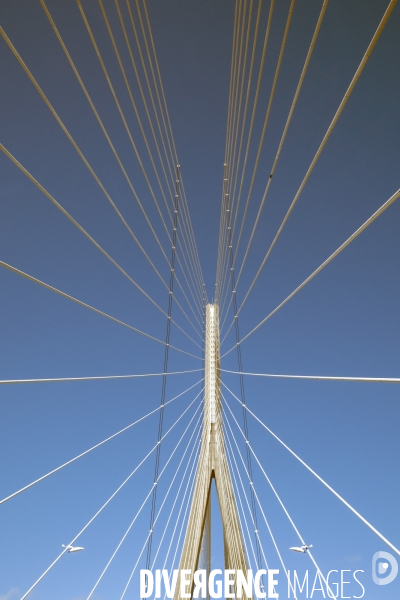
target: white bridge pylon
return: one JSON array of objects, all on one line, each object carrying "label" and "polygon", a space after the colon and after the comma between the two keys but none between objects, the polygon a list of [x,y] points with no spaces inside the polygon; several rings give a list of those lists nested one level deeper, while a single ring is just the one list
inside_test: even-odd
[{"label": "white bridge pylon", "polygon": [[[248,569],[241,528],[225,449],[224,436],[222,425],[222,414],[220,388],[219,312],[217,304],[207,304],[206,309],[205,371],[204,425],[193,496],[179,568],[181,570],[190,570],[190,593],[193,593],[195,571],[200,568],[210,569],[210,533],[211,491],[212,479],[215,481],[223,529],[225,569],[241,570],[246,578]],[[179,584],[176,589],[174,600],[181,600]],[[245,593],[242,598],[248,599]],[[189,584],[185,590],[189,592]]]}]

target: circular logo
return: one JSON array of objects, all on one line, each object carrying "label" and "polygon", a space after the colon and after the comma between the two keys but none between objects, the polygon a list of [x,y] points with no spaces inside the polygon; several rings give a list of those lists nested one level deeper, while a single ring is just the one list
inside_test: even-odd
[{"label": "circular logo", "polygon": [[[398,564],[396,559],[388,552],[381,551],[374,554],[372,561],[372,577],[375,584],[380,585],[386,585],[392,582],[396,577],[398,573]],[[381,576],[386,574],[390,566],[391,568],[389,574],[383,577]]]}]

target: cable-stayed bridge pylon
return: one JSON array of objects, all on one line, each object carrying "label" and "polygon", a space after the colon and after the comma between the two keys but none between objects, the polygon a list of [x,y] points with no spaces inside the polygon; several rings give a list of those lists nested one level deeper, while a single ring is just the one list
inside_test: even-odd
[{"label": "cable-stayed bridge pylon", "polygon": [[[225,569],[240,570],[247,576],[247,563],[242,534],[231,477],[225,449],[224,435],[222,423],[222,413],[220,387],[219,338],[219,312],[217,304],[207,304],[206,310],[205,365],[205,379],[204,424],[195,484],[179,568],[181,573],[185,570],[190,570],[190,591],[192,592],[194,584],[194,573],[200,566],[210,571],[210,551],[211,487],[214,479],[218,498],[223,530]],[[181,599],[180,586],[176,587],[175,600]]]}]

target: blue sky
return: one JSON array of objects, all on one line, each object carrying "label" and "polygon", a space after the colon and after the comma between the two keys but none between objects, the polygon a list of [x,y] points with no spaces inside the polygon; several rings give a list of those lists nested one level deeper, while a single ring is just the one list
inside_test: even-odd
[{"label": "blue sky", "polygon": [[[400,9],[396,6],[339,121],[240,317],[240,331],[244,336],[399,188]],[[395,204],[277,314],[242,345],[244,370],[265,373],[399,377],[399,247],[400,205]],[[398,509],[399,479],[399,388],[394,385],[245,378],[247,405],[278,435],[398,548],[400,544]],[[214,294],[234,8],[233,0],[149,1],[148,8],[209,300]],[[156,408],[160,402],[161,378],[150,379],[1,386],[0,449],[2,498]],[[63,377],[162,372],[164,348],[1,268],[1,379]],[[0,259],[156,337],[165,338],[165,319],[48,200],[10,161],[0,156]],[[158,414],[1,507],[2,539],[0,546],[0,598],[19,598],[157,442]],[[167,294],[14,57],[1,38],[1,142],[146,291],[166,310]],[[387,1],[330,1],[274,180],[238,290],[239,302],[248,288],[386,8]],[[169,278],[168,268],[111,153],[38,1],[0,3],[3,27],[164,277]],[[372,554],[386,547],[249,416],[250,441],[306,541],[314,545],[314,555],[321,569],[363,569],[367,600],[396,600],[399,596],[400,580],[377,588],[370,577]],[[153,483],[154,454],[78,541],[87,549],[82,554],[65,556],[30,597],[40,600],[72,600],[85,599]],[[76,4],[50,0],[46,3],[166,249],[168,241],[95,55]],[[297,1],[244,233],[247,242],[322,2]],[[98,599],[119,598],[147,535],[150,505],[146,506],[94,596]],[[288,568],[302,572],[312,564],[287,549],[299,541],[255,464],[255,485]],[[96,1],[86,0],[83,4],[142,155],[146,152]],[[255,128],[257,143],[289,5],[287,0],[276,3]],[[165,432],[201,389],[200,384],[165,410]],[[167,400],[199,381],[202,375],[195,373],[168,378]],[[163,446],[160,464],[164,465],[196,408],[190,409]],[[158,507],[191,436],[190,428],[160,484]],[[199,369],[201,361],[170,351],[169,370]],[[128,61],[113,1],[105,3],[124,61]],[[280,566],[259,513],[260,533],[271,567]],[[197,355],[201,351],[174,328],[171,343]],[[223,360],[223,368],[237,370],[237,359],[233,351]],[[224,374],[223,381],[238,395],[237,376]],[[166,502],[160,530],[170,511],[178,483]],[[128,597],[138,598],[138,579],[134,579]],[[265,2],[259,31],[264,33],[268,13]],[[221,562],[221,545],[216,540],[215,564]],[[173,315],[185,328],[187,323],[174,306]],[[235,343],[231,332],[222,352]],[[224,393],[238,417],[236,401]],[[255,160],[256,141],[248,161]]]}]

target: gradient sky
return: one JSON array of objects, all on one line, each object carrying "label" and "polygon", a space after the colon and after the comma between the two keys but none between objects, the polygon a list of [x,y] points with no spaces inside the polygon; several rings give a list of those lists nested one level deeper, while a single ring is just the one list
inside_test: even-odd
[{"label": "gradient sky", "polygon": [[[245,335],[298,285],[399,188],[400,6],[396,6],[330,139],[240,317],[240,334]],[[244,370],[261,373],[399,377],[400,207],[398,201],[289,303],[242,345]],[[245,379],[247,405],[278,435],[398,548],[400,544],[399,502],[400,410],[399,386],[387,384]],[[224,155],[234,8],[234,0],[148,0],[148,8],[209,300],[214,292]],[[0,386],[0,497],[4,497],[154,409],[160,404],[161,379]],[[1,268],[1,344],[0,379],[62,377],[162,372],[164,348]],[[163,340],[166,318],[151,305],[3,154],[0,158],[0,259]],[[1,507],[0,600],[19,598],[140,461],[157,440],[158,414]],[[0,79],[1,142],[115,259],[166,311],[167,294],[1,37],[0,42]],[[307,169],[388,4],[387,0],[331,0],[325,17],[273,183],[238,290],[241,301]],[[1,24],[165,278],[168,270],[38,1],[0,1]],[[314,545],[314,555],[321,569],[363,569],[366,600],[399,600],[400,576],[390,586],[375,586],[371,578],[372,554],[387,547],[318,482],[249,416],[250,440],[305,540]],[[32,600],[72,600],[85,599],[152,485],[154,469],[154,455],[78,541],[87,549],[79,555],[65,555],[32,595]],[[168,242],[75,3],[47,0],[48,7],[165,247]],[[247,242],[322,2],[318,0],[297,0],[244,234]],[[146,537],[150,507],[148,503],[95,594],[96,600],[119,598]],[[253,465],[255,485],[288,569],[314,569],[306,557],[288,551],[299,541],[257,466]],[[143,157],[145,151],[97,0],[82,2]],[[280,0],[276,5],[249,162],[254,158],[290,1]],[[201,390],[200,384],[165,410],[165,431]],[[201,374],[195,373],[168,378],[167,400],[199,381]],[[191,408],[162,447],[162,466],[195,412]],[[169,370],[200,369],[201,361],[170,351]],[[104,4],[125,61],[129,64],[113,1]],[[271,568],[281,567],[259,513],[259,530]],[[187,445],[182,442],[159,488],[159,503]],[[196,354],[201,352],[174,328],[171,343]],[[153,543],[155,548],[178,487],[173,488]],[[237,359],[233,351],[222,361],[222,368],[237,370]],[[237,376],[225,374],[222,380],[238,395]],[[217,532],[213,555],[216,566],[221,562],[220,536]],[[127,598],[139,598],[138,579],[134,579]],[[264,35],[269,3],[264,3],[260,30]],[[221,352],[234,344],[232,332]],[[239,418],[235,400],[224,393]],[[286,597],[282,571],[280,596]],[[360,587],[352,586],[348,595],[359,594]],[[186,324],[174,306],[173,317]]]}]

